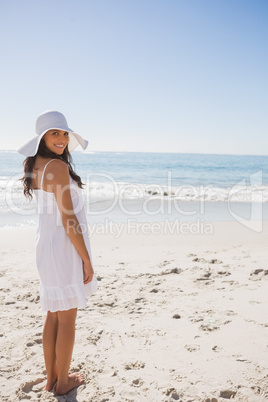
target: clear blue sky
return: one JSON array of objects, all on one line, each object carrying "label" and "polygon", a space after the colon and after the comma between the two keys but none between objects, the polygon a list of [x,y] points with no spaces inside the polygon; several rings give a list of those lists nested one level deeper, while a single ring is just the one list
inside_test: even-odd
[{"label": "clear blue sky", "polygon": [[44,0],[0,0],[1,87],[1,149],[15,149],[33,135],[36,117],[45,110],[58,110],[65,114],[71,128],[89,140],[89,150],[106,151],[194,152],[206,153],[259,154],[268,155],[268,0]]}]

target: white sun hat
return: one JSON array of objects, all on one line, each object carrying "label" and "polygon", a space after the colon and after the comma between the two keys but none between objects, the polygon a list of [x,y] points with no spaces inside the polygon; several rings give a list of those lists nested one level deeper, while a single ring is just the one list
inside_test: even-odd
[{"label": "white sun hat", "polygon": [[18,152],[28,157],[33,156],[37,153],[40,141],[44,134],[48,131],[52,129],[56,129],[65,131],[69,133],[69,138],[68,149],[70,153],[80,144],[83,149],[87,149],[88,141],[84,139],[70,128],[68,126],[67,121],[63,114],[57,111],[46,111],[39,115],[36,121],[36,136],[35,136],[23,145],[17,149],[17,153]]}]

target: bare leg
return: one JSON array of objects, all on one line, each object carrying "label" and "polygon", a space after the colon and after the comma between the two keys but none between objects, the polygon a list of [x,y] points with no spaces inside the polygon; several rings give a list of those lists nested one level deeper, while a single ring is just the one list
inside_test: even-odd
[{"label": "bare leg", "polygon": [[57,312],[53,313],[48,311],[44,326],[43,333],[43,346],[44,356],[47,374],[47,383],[45,387],[46,391],[51,391],[57,380],[56,359],[56,343],[58,327],[58,319]]},{"label": "bare leg", "polygon": [[75,335],[75,323],[77,312],[77,308],[66,311],[58,311],[58,330],[56,344],[56,351],[57,367],[58,375],[56,391],[57,395],[62,395],[77,387],[82,384],[83,380],[82,376],[77,373],[71,374],[73,375],[68,375],[71,361],[74,343]]}]

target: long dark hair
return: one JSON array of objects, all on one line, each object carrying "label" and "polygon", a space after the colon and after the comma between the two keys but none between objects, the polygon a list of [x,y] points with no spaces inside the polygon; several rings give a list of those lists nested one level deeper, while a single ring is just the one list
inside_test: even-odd
[{"label": "long dark hair", "polygon": [[74,171],[72,165],[72,158],[67,146],[64,150],[63,155],[58,155],[48,149],[43,138],[42,138],[40,142],[38,150],[36,155],[26,158],[23,163],[24,167],[24,176],[20,180],[22,181],[24,189],[23,188],[24,195],[30,199],[32,199],[33,190],[32,187],[32,176],[37,155],[45,158],[49,158],[58,159],[64,161],[67,165],[69,169],[69,173],[72,178],[78,185],[81,189],[84,185],[84,183],[82,183],[81,178]]}]

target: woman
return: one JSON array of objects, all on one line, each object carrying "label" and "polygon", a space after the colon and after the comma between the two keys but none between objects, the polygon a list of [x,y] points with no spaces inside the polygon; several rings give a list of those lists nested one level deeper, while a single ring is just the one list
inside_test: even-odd
[{"label": "woman", "polygon": [[27,157],[24,162],[24,169],[25,173],[22,179],[24,187],[24,194],[31,199],[33,192],[37,198],[39,221],[36,240],[36,258],[37,266],[40,277],[40,299],[43,310],[47,312],[43,333],[43,347],[47,376],[46,390],[51,391],[56,383],[56,391],[57,395],[63,395],[81,384],[84,380],[83,375],[78,373],[68,374],[71,361],[75,335],[75,323],[78,307],[86,308],[86,296],[90,295],[97,290],[97,281],[92,267],[91,254],[86,217],[83,203],[81,178],[73,171],[70,152],[80,144],[84,150],[87,146],[88,142],[70,129],[64,116],[56,111],[48,111],[41,114],[36,121],[36,136],[17,150]]}]

